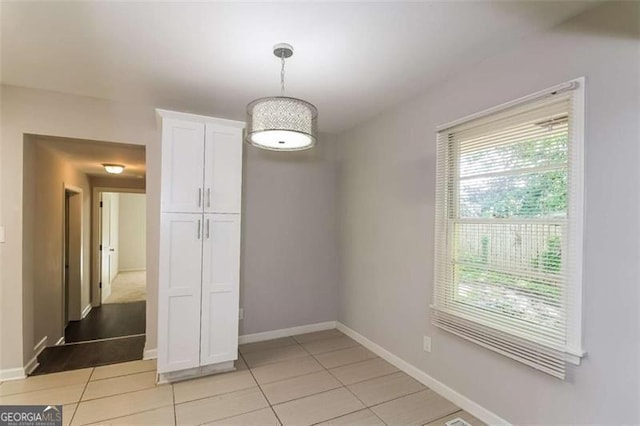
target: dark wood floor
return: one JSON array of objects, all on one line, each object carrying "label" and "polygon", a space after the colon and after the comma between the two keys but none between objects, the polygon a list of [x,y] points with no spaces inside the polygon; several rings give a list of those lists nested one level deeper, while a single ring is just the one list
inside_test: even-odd
[{"label": "dark wood floor", "polygon": [[142,359],[145,341],[145,336],[135,336],[92,342],[60,345],[46,348],[38,358],[39,366],[31,375],[38,375],[98,366]]},{"label": "dark wood floor", "polygon": [[132,303],[104,304],[98,308],[94,308],[83,320],[71,322],[65,330],[65,345],[47,347],[38,357],[39,366],[31,375],[37,375],[97,366],[142,359],[145,341],[145,331],[146,323],[145,316],[146,302],[134,302]]},{"label": "dark wood floor", "polygon": [[145,333],[146,321],[145,317],[146,307],[146,302],[142,302],[105,304],[93,309],[83,320],[70,322],[65,331],[65,342],[70,343],[141,334]]}]

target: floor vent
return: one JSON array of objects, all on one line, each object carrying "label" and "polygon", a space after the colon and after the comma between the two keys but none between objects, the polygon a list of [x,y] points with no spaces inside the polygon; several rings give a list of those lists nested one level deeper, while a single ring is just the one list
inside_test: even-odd
[{"label": "floor vent", "polygon": [[455,418],[445,423],[446,426],[470,426],[472,425],[461,418],[459,417],[457,418]]}]

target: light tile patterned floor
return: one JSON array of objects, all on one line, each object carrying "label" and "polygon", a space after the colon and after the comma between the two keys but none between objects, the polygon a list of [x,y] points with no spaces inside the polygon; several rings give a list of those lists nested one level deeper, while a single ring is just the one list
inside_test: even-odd
[{"label": "light tile patterned floor", "polygon": [[0,404],[63,404],[63,424],[68,425],[105,424],[136,425],[313,425],[442,425],[459,416],[473,425],[483,425],[480,421],[394,367],[337,330],[319,332],[242,345],[236,371],[167,385],[155,385],[155,361],[139,361],[40,376],[0,384]]}]

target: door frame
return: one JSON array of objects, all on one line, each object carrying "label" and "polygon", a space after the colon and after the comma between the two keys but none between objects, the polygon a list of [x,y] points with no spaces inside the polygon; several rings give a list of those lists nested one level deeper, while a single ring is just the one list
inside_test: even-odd
[{"label": "door frame", "polygon": [[64,337],[65,330],[69,313],[67,308],[66,285],[66,249],[67,229],[66,225],[67,217],[66,207],[67,203],[67,192],[74,193],[80,197],[79,225],[80,227],[80,245],[79,249],[80,263],[80,277],[78,301],[80,305],[78,308],[80,313],[82,313],[82,292],[83,282],[85,278],[83,272],[84,268],[83,266],[84,262],[83,258],[84,234],[83,226],[84,222],[83,208],[83,191],[80,187],[63,182],[62,195],[62,228],[61,261],[61,284],[62,288],[61,295],[61,335]]},{"label": "door frame", "polygon": [[[102,234],[100,202],[102,193],[124,193],[143,194],[147,195],[146,189],[140,188],[106,187],[92,187],[92,217],[91,240],[91,305],[93,308],[101,306],[102,302],[102,297],[100,285],[102,274],[102,258],[100,248]],[[148,198],[145,197],[145,203],[148,208]]]}]

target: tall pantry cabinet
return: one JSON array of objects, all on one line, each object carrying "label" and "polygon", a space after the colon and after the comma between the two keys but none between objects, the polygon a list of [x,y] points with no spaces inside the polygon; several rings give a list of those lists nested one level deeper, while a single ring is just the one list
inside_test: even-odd
[{"label": "tall pantry cabinet", "polygon": [[239,303],[240,231],[242,156],[242,131],[245,123],[161,110],[156,110],[162,124],[161,213],[160,257],[158,313],[158,371],[161,381],[169,381],[233,368],[233,361],[237,358]]}]

